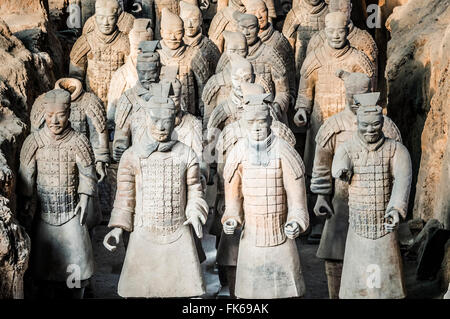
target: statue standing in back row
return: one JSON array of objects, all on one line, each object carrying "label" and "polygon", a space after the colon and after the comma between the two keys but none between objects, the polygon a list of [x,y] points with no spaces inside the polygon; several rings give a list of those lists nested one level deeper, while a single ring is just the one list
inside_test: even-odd
[{"label": "statue standing in back row", "polygon": [[[326,216],[325,225],[316,256],[325,260],[325,269],[327,277],[330,300],[338,298],[341,279],[342,265],[348,228],[348,186],[342,181],[333,179],[331,175],[331,169],[333,158],[337,147],[349,139],[357,129],[357,122],[356,113],[360,106],[358,101],[354,100],[354,95],[368,93],[371,87],[371,80],[367,75],[360,73],[351,73],[339,70],[336,75],[343,80],[346,91],[346,108],[342,111],[325,120],[318,132],[316,138],[316,145],[310,190],[318,196],[313,212],[318,216]],[[397,127],[388,117],[384,116],[383,134],[389,138],[401,142],[401,136]],[[375,99],[380,93],[373,93]]]},{"label": "statue standing in back row", "polygon": [[[60,89],[56,89],[46,93],[43,99],[45,106],[45,126],[28,136],[23,145],[20,156],[20,167],[19,174],[22,185],[21,190],[24,196],[26,213],[31,213],[29,208],[33,194],[36,189],[40,209],[33,224],[32,237],[32,254],[31,267],[33,276],[37,281],[44,294],[61,292],[67,293],[67,284],[68,272],[74,264],[78,266],[81,288],[72,288],[71,297],[82,297],[85,284],[92,275],[94,270],[94,264],[92,247],[87,228],[85,224],[90,199],[95,193],[97,181],[92,150],[87,137],[71,128],[69,120],[71,100],[70,92]],[[34,216],[24,216],[26,225],[30,225]]]},{"label": "statue standing in back row", "polygon": [[267,104],[263,102],[267,94],[245,95],[243,118],[247,124],[248,137],[238,141],[227,158],[224,170],[225,190],[225,211],[222,221],[224,234],[232,235],[237,227],[244,227],[240,240],[236,274],[236,286],[235,295],[239,298],[278,298],[301,297],[305,292],[305,287],[297,247],[294,239],[309,227],[303,162],[294,148],[271,132],[271,121],[270,110]]},{"label": "statue standing in back row", "polygon": [[[131,30],[135,19],[133,15],[123,10],[117,0],[113,0],[118,3],[119,7],[118,14],[117,25],[119,30],[127,35]],[[92,12],[89,12],[89,16],[85,22],[83,27],[82,34],[86,34],[91,32],[95,30],[96,26],[96,16],[92,16]],[[84,12],[83,2],[95,2],[88,5],[94,7],[95,11],[95,5],[98,0],[82,0],[82,11]],[[84,20],[84,14],[82,13]]]},{"label": "statue standing in back row", "polygon": [[354,97],[361,105],[357,113],[358,129],[351,138],[338,147],[332,163],[332,176],[348,183],[349,221],[349,227],[347,236],[339,297],[343,299],[369,298],[382,299],[405,298],[405,289],[402,270],[402,261],[397,235],[397,230],[400,217],[406,218],[412,176],[411,161],[408,151],[400,142],[384,137],[383,130],[384,120],[381,107],[375,105],[375,101],[370,94],[354,95]]},{"label": "statue standing in back row", "polygon": [[150,116],[145,138],[125,151],[120,161],[117,182],[117,193],[109,225],[112,230],[105,236],[104,244],[107,249],[112,250],[116,248],[107,242],[113,237],[118,244],[124,230],[131,232],[130,238],[119,282],[118,293],[123,297],[144,297],[148,298],[169,297],[185,297],[198,296],[206,293],[199,260],[190,225],[194,228],[196,237],[202,238],[202,226],[206,221],[208,209],[200,179],[198,160],[194,150],[182,143],[171,139],[176,113],[174,102],[169,97],[153,96],[148,103],[147,109]]},{"label": "statue standing in back row", "polygon": [[295,67],[298,83],[301,68],[306,57],[307,46],[313,34],[320,30],[324,29],[325,25],[325,17],[328,12],[328,7],[324,0],[295,0],[292,8],[287,15],[283,27],[282,33],[289,41],[294,51],[295,61]]},{"label": "statue standing in back row", "polygon": [[96,94],[102,101],[105,108],[108,104],[107,97],[111,79],[114,72],[125,63],[125,57],[129,55],[129,43],[128,36],[120,31],[117,26],[117,22],[120,10],[120,7],[116,0],[98,0],[95,5],[96,10],[95,15],[96,28],[91,32],[82,35],[75,43],[70,54],[70,61],[69,74],[83,82],[85,81],[87,91]]}]

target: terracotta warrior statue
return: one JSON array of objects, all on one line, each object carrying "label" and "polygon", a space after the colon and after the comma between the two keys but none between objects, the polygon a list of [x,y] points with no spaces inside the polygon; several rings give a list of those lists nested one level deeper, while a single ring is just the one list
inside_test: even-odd
[{"label": "terracotta warrior statue", "polygon": [[224,170],[225,190],[225,212],[222,219],[225,236],[233,234],[238,227],[243,229],[239,245],[239,252],[237,262],[235,295],[239,298],[278,298],[301,297],[305,292],[305,287],[297,247],[294,239],[308,228],[309,222],[306,200],[306,194],[303,162],[294,148],[281,138],[275,136],[271,131],[271,122],[270,109],[264,101],[267,95],[245,95],[243,118],[246,123],[248,132],[247,138],[239,140],[227,158]]},{"label": "terracotta warrior statue", "polygon": [[347,16],[340,12],[333,12],[326,15],[326,28],[327,40],[323,45],[312,52],[308,55],[303,64],[300,75],[300,83],[296,105],[295,107],[296,111],[294,121],[297,126],[308,126],[305,150],[305,163],[307,175],[311,176],[314,154],[315,144],[314,140],[319,128],[326,119],[344,109],[346,104],[346,99],[344,83],[336,80],[335,74],[337,70],[342,69],[348,72],[360,72],[366,74],[372,79],[374,75],[374,66],[365,54],[350,46],[347,39],[348,29]]},{"label": "terracotta warrior statue", "polygon": [[[213,225],[211,229],[211,233],[216,236],[217,253],[216,260],[219,267],[219,278],[226,276],[230,292],[230,295],[234,297],[234,289],[236,269],[239,245],[240,232],[230,235],[224,236],[222,232],[222,225],[220,221],[224,211],[224,182],[223,178],[224,168],[228,155],[239,140],[247,138],[246,120],[242,118],[244,101],[244,95],[254,95],[265,96],[263,100],[258,100],[258,103],[265,103],[269,108],[270,114],[272,118],[271,125],[271,130],[274,135],[284,140],[293,147],[296,141],[290,129],[284,124],[277,120],[272,108],[273,97],[266,89],[259,84],[248,82],[239,77],[242,71],[252,66],[248,61],[239,57],[231,56],[233,65],[233,80],[235,88],[233,90],[237,92],[230,94],[228,101],[230,106],[225,108],[234,110],[233,114],[225,119],[223,128],[218,136],[215,146],[215,151],[218,177],[217,188],[217,195],[215,205]],[[239,103],[234,106],[235,101],[237,97]],[[213,130],[212,125],[208,129]]]},{"label": "terracotta warrior statue", "polygon": [[184,24],[184,43],[194,48],[198,49],[199,53],[208,64],[208,73],[207,78],[211,77],[214,73],[221,54],[216,45],[206,36],[202,34],[202,14],[200,9],[196,6],[184,1],[180,1],[180,16]]},{"label": "terracotta warrior statue", "polygon": [[[314,163],[310,188],[312,193],[317,194],[317,199],[314,209],[315,214],[319,216],[326,216],[325,225],[317,253],[317,257],[325,260],[325,270],[327,275],[329,295],[330,299],[337,299],[341,280],[342,262],[344,255],[348,226],[348,185],[340,180],[334,180],[331,175],[332,160],[336,150],[341,144],[350,139],[353,133],[357,131],[357,122],[356,113],[360,106],[352,97],[356,94],[369,93],[371,86],[371,79],[363,73],[350,73],[338,69],[337,76],[344,81],[346,93],[346,106],[344,110],[332,116],[326,120],[317,133]],[[383,134],[389,138],[401,142],[401,136],[397,127],[388,117],[384,116]]]},{"label": "terracotta warrior statue", "polygon": [[120,7],[116,0],[98,0],[95,5],[96,12],[95,15],[96,28],[91,32],[82,35],[75,43],[70,54],[70,63],[69,72],[70,76],[86,82],[86,90],[95,94],[102,100],[105,108],[108,104],[107,97],[111,79],[114,72],[125,63],[125,57],[129,55],[129,43],[128,36],[120,31],[117,26],[117,22],[120,10]]},{"label": "terracotta warrior statue", "polygon": [[145,123],[146,119],[143,112],[145,102],[149,100],[155,91],[159,90],[158,84],[160,77],[161,66],[159,53],[156,51],[159,41],[155,41],[141,42],[142,47],[145,47],[145,52],[138,55],[136,67],[139,81],[130,89],[126,90],[119,100],[115,116],[115,129],[113,145],[113,157],[114,161],[119,162],[124,151],[134,142],[140,139],[145,132]]},{"label": "terracotta warrior statue", "polygon": [[162,16],[162,12],[165,8],[176,15],[180,15],[180,0],[152,0],[150,6],[149,17],[154,21],[153,28],[155,32],[155,39],[161,39],[162,35],[161,30],[161,25],[163,25]]},{"label": "terracotta warrior statue", "polygon": [[287,15],[284,23],[282,33],[289,41],[294,51],[295,61],[295,66],[297,77],[297,81],[299,81],[300,70],[306,57],[307,47],[310,40],[314,33],[325,28],[325,17],[328,12],[328,8],[327,3],[323,0],[295,0],[292,8]]},{"label": "terracotta warrior statue", "polygon": [[378,299],[385,298],[392,299],[405,297],[405,288],[402,271],[402,259],[399,246],[397,230],[400,218],[406,218],[412,175],[411,160],[407,149],[399,142],[384,136],[383,131],[384,118],[382,112],[382,107],[376,106],[377,94],[354,95],[354,99],[361,105],[357,112],[357,122],[358,128],[351,138],[338,146],[332,165],[332,176],[348,183],[349,228],[346,243],[339,298],[343,299],[372,298]]},{"label": "terracotta warrior statue", "polygon": [[80,285],[72,290],[73,296],[82,297],[84,287],[87,281],[93,275],[94,265],[92,247],[87,228],[85,224],[90,199],[95,193],[97,181],[95,169],[94,157],[89,141],[85,135],[72,129],[69,122],[71,99],[71,95],[67,90],[56,89],[46,93],[43,99],[45,106],[45,126],[28,136],[23,145],[20,156],[20,167],[19,174],[22,184],[20,188],[25,202],[25,208],[30,207],[33,194],[36,190],[40,210],[35,217],[31,239],[32,245],[31,268],[33,276],[43,290],[47,292],[55,286],[64,291],[67,287],[66,282],[70,271],[77,273],[77,280],[81,281]]},{"label": "terracotta warrior statue", "polygon": [[[71,127],[77,132],[81,133],[87,137],[91,145],[94,154],[96,171],[99,177],[99,184],[105,179],[110,160],[108,141],[108,131],[106,125],[106,116],[105,111],[101,102],[95,95],[84,91],[81,83],[78,79],[72,78],[61,78],[55,84],[55,89],[61,89],[70,92],[70,115],[69,119]],[[37,98],[30,113],[31,131],[34,132],[45,126],[46,110],[45,93]],[[101,222],[102,216],[97,191],[89,204],[89,213],[86,222],[87,227],[90,230]],[[100,198],[101,202],[106,199]]]},{"label": "terracotta warrior statue", "polygon": [[218,10],[211,22],[208,34],[209,38],[215,43],[220,52],[224,52],[224,44],[223,31],[237,31],[237,22],[235,18],[235,13],[238,12],[244,13],[246,9],[244,5],[242,0],[229,0],[228,6],[221,10]]},{"label": "terracotta warrior statue", "polygon": [[[378,50],[375,42],[370,34],[366,30],[362,30],[355,26],[351,20],[352,5],[351,0],[330,0],[329,7],[329,12],[342,12],[347,15],[348,23],[348,36],[347,38],[351,46],[365,53],[375,67],[376,77],[378,68],[378,64],[377,60]],[[314,34],[309,42],[307,49],[307,54],[308,54],[324,44],[327,40],[325,30],[321,30]],[[375,79],[374,83],[376,83]]]},{"label": "terracotta warrior statue", "polygon": [[172,99],[154,95],[148,102],[149,120],[145,138],[125,151],[119,164],[117,193],[109,225],[112,230],[105,237],[104,246],[111,251],[117,248],[108,243],[113,237],[117,245],[124,230],[131,232],[130,238],[119,282],[118,292],[121,297],[185,297],[198,296],[206,293],[200,265],[190,225],[192,225],[197,237],[202,238],[202,224],[205,224],[208,210],[200,180],[199,165],[195,151],[179,141],[171,140],[176,110]]},{"label": "terracotta warrior statue", "polygon": [[162,66],[173,65],[178,65],[179,69],[178,78],[182,85],[182,96],[183,104],[186,108],[185,110],[194,115],[199,115],[203,114],[203,103],[201,99],[203,88],[208,78],[208,63],[201,54],[198,54],[198,48],[194,48],[186,45],[183,41],[184,33],[184,29],[183,20],[178,16],[169,11],[165,7],[162,11],[161,34],[162,38],[161,43],[162,48],[158,50],[161,60]]},{"label": "terracotta warrior statue", "polygon": [[153,40],[153,32],[150,26],[151,22],[149,19],[135,19],[133,27],[129,34],[130,49],[130,53],[125,60],[125,64],[118,69],[112,76],[108,93],[108,98],[107,115],[109,123],[114,122],[114,117],[116,109],[117,103],[120,98],[125,91],[133,87],[138,81],[138,77],[136,67],[136,61],[139,52],[142,52],[143,48],[138,45],[143,41],[149,41]]},{"label": "terracotta warrior statue", "polygon": [[[135,19],[133,15],[129,13],[124,11],[117,0],[110,0],[110,2],[116,2],[119,7],[118,11],[117,26],[120,31],[126,34],[130,32],[133,27],[133,23]],[[84,24],[82,34],[86,34],[95,30],[96,26],[96,15],[89,17]],[[98,1],[99,0],[94,0],[96,6]],[[107,6],[113,6],[113,4],[107,4]]]},{"label": "terracotta warrior statue", "polygon": [[282,33],[276,30],[269,20],[269,12],[264,0],[247,0],[245,4],[247,13],[254,15],[257,17],[259,24],[259,31],[258,36],[263,43],[275,49],[282,59],[282,61],[286,68],[289,82],[289,90],[291,98],[290,106],[295,104],[296,90],[297,89],[295,77],[295,68],[294,53],[289,42]]}]

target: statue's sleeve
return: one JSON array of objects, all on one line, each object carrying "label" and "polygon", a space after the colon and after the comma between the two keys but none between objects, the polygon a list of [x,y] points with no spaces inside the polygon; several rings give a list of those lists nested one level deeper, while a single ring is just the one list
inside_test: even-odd
[{"label": "statue's sleeve", "polygon": [[87,55],[91,49],[89,45],[88,41],[85,35],[82,35],[75,43],[70,53],[69,77],[73,77],[78,79],[84,83],[87,66]]},{"label": "statue's sleeve", "polygon": [[[126,150],[130,146],[131,142],[131,138],[130,115],[132,106],[124,94],[119,101],[117,110],[115,116],[115,128],[113,144],[113,150],[119,149]],[[113,159],[118,162],[121,158],[115,158],[114,155],[117,152],[113,152]]]},{"label": "statue's sleeve", "polygon": [[387,207],[387,211],[394,209],[398,211],[404,219],[406,217],[411,186],[412,172],[412,168],[411,159],[408,151],[405,146],[398,142],[395,142],[396,147],[394,155],[391,161],[391,173],[393,177],[393,183],[391,196]]},{"label": "statue's sleeve", "polygon": [[239,159],[242,154],[239,154],[242,148],[236,145],[231,152],[225,164],[223,177],[224,176],[225,205],[225,211],[221,221],[223,225],[228,219],[234,219],[238,222],[238,226],[242,226],[244,222],[243,200],[242,187],[242,166]]},{"label": "statue's sleeve", "polygon": [[113,75],[111,80],[110,85],[108,92],[108,97],[107,114],[107,118],[108,122],[114,122],[114,119],[117,105],[120,98],[123,93],[126,86],[126,79],[123,77],[120,69],[118,69]]},{"label": "statue's sleeve", "polygon": [[78,185],[78,194],[84,194],[90,196],[94,196],[96,192],[97,178],[94,162],[94,157],[91,146],[86,136],[80,133],[77,133],[77,138],[75,141],[77,149],[76,160],[78,171],[79,178]]},{"label": "statue's sleeve", "polygon": [[324,195],[328,195],[332,194],[333,186],[333,179],[331,173],[331,169],[333,160],[335,140],[335,136],[334,134],[327,140],[321,143],[322,137],[327,132],[323,132],[320,128],[316,138],[316,144],[314,160],[311,183],[310,188],[312,193]]},{"label": "statue's sleeve", "polygon": [[289,80],[286,68],[283,67],[277,70],[275,66],[272,66],[272,75],[275,88],[275,95],[274,102],[277,102],[280,106],[283,112],[286,113],[288,110],[290,102],[290,91]]},{"label": "statue's sleeve", "polygon": [[36,152],[38,149],[38,145],[34,137],[34,134],[30,134],[25,140],[22,147],[20,154],[20,159],[19,178],[20,186],[19,188],[24,196],[31,197],[33,194],[36,178]]},{"label": "statue's sleeve", "polygon": [[117,178],[117,189],[113,208],[108,226],[110,228],[118,227],[130,232],[133,230],[133,219],[135,211],[136,195],[136,171],[133,162],[132,152],[128,149],[123,155],[118,167]]},{"label": "statue's sleeve", "polygon": [[285,21],[283,25],[282,33],[288,40],[294,51],[295,51],[296,41],[296,32],[299,24],[297,18],[297,17],[293,9],[291,9],[288,13],[285,19]]},{"label": "statue's sleeve", "polygon": [[109,148],[109,144],[108,131],[106,125],[106,116],[105,111],[101,102],[96,96],[92,95],[90,101],[88,108],[86,113],[89,130],[89,138],[94,152],[95,162],[110,163]]},{"label": "statue's sleeve", "polygon": [[186,178],[187,194],[186,211],[185,209],[187,219],[195,215],[202,215],[206,219],[208,215],[208,205],[206,201],[203,187],[201,183],[200,176],[200,170],[198,158],[193,150],[189,148],[189,152],[186,170]]},{"label": "statue's sleeve", "polygon": [[287,142],[280,143],[283,174],[283,182],[286,194],[288,210],[287,222],[296,221],[304,232],[309,226],[309,217],[307,207],[305,177],[305,170],[303,162],[301,158],[294,148],[290,146]]},{"label": "statue's sleeve", "polygon": [[338,179],[340,179],[341,173],[343,169],[350,171],[353,171],[353,166],[351,158],[348,153],[347,148],[346,146],[347,142],[345,143],[340,145],[337,149],[335,154],[333,158],[332,167],[332,174],[333,178]]},{"label": "statue's sleeve", "polygon": [[[301,72],[300,81],[295,108],[297,110],[301,108],[304,108],[308,114],[311,114],[313,106],[316,78],[316,71],[310,72],[312,73],[305,72]],[[302,70],[303,71],[303,67]]]}]

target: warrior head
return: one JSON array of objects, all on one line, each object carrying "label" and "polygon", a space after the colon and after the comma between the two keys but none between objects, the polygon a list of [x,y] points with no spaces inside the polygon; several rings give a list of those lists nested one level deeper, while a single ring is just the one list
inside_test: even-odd
[{"label": "warrior head", "polygon": [[201,33],[202,17],[201,10],[196,6],[184,1],[180,1],[180,16],[183,21],[184,25],[185,36],[193,38],[194,37]]},{"label": "warrior head", "polygon": [[224,31],[223,36],[225,40],[224,49],[224,50],[228,56],[229,55],[233,53],[240,55],[242,57],[246,57],[248,53],[248,50],[247,41],[245,37],[242,33],[238,32]]},{"label": "warrior head", "polygon": [[272,119],[270,113],[270,104],[273,100],[273,97],[271,93],[266,93],[263,87],[257,84],[251,83],[243,83],[242,88],[244,96],[244,111],[242,117],[246,123],[249,139],[257,142],[265,140],[271,133],[271,129]]},{"label": "warrior head", "polygon": [[149,90],[152,83],[155,83],[159,81],[160,72],[161,66],[159,53],[155,50],[158,48],[159,41],[144,41],[139,44],[139,53],[137,59],[137,65],[136,63],[137,72],[140,84],[146,89]]},{"label": "warrior head", "polygon": [[330,0],[329,7],[329,12],[340,12],[344,13],[347,17],[347,18],[350,22],[351,17],[352,5],[351,0]]},{"label": "warrior head", "polygon": [[377,92],[373,93],[358,94],[354,95],[354,99],[356,103],[360,104],[357,114],[358,134],[362,140],[369,144],[378,142],[383,136],[382,128],[383,128],[384,119],[381,106],[376,105],[380,94]]},{"label": "warrior head", "polygon": [[249,14],[256,16],[258,20],[260,30],[264,30],[268,27],[269,23],[269,17],[268,10],[266,4],[263,0],[248,0],[246,4],[246,12]]},{"label": "warrior head", "polygon": [[71,95],[71,101],[75,101],[81,94],[83,91],[83,86],[81,81],[75,78],[60,78],[55,84],[55,89],[62,89],[68,91]]},{"label": "warrior head", "polygon": [[243,97],[243,94],[241,86],[242,83],[254,83],[255,77],[253,70],[252,64],[244,58],[234,53],[229,55],[230,59],[231,67],[231,75],[232,89],[235,95],[241,98]]},{"label": "warrior head", "polygon": [[55,89],[48,92],[44,95],[43,102],[45,106],[45,119],[46,125],[54,135],[58,135],[62,134],[69,125],[70,109],[71,99],[71,95],[68,91],[61,89]]},{"label": "warrior head", "polygon": [[341,12],[333,12],[326,15],[325,20],[325,31],[327,39],[329,46],[335,49],[341,49],[345,47],[347,43],[348,29],[348,24],[349,20],[345,14]]},{"label": "warrior head", "polygon": [[356,94],[370,93],[371,89],[371,80],[366,74],[357,72],[348,72],[341,69],[336,72],[336,76],[343,80],[346,92],[346,104],[351,110],[355,115],[360,105],[355,102],[353,96]]},{"label": "warrior head", "polygon": [[178,49],[182,45],[184,33],[184,27],[183,20],[178,16],[166,8],[163,7],[161,17],[161,37],[163,42],[169,49],[174,50]]},{"label": "warrior head", "polygon": [[145,41],[149,41],[153,40],[153,32],[151,28],[151,19],[135,19],[133,27],[129,33],[130,51],[130,57],[136,58],[138,54],[140,42]]},{"label": "warrior head", "polygon": [[175,121],[176,109],[175,105],[172,99],[169,97],[171,89],[169,84],[168,83],[169,89],[163,89],[161,94],[157,94],[151,97],[148,103],[148,107],[147,111],[149,115],[151,120],[149,124],[151,137],[158,142],[165,142],[170,140],[171,136],[174,126]]},{"label": "warrior head", "polygon": [[243,33],[247,41],[247,46],[251,46],[257,42],[258,41],[259,25],[257,17],[253,15],[247,14],[237,14],[238,25],[239,31]]},{"label": "warrior head", "polygon": [[97,0],[95,4],[95,19],[98,29],[102,34],[106,35],[110,35],[116,30],[118,18],[121,12],[121,8],[117,0]]}]

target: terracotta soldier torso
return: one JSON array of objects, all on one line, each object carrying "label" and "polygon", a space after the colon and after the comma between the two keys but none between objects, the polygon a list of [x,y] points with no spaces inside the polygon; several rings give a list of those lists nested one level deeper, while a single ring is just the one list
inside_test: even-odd
[{"label": "terracotta soldier torso", "polygon": [[285,20],[282,33],[288,39],[294,51],[295,61],[295,66],[297,77],[297,81],[299,80],[298,75],[303,64],[303,62],[306,57],[306,52],[308,44],[313,34],[325,27],[325,17],[328,12],[328,5],[323,1],[314,1],[318,5],[311,5],[309,0],[303,0],[301,1],[297,1],[296,3],[289,12]]}]

